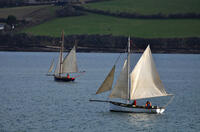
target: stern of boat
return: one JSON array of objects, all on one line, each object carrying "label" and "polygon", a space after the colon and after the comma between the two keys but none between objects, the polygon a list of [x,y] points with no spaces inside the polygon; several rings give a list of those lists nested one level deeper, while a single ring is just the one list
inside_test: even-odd
[{"label": "stern of boat", "polygon": [[156,108],[156,113],[161,114],[166,110],[163,108],[158,108],[157,110]]}]

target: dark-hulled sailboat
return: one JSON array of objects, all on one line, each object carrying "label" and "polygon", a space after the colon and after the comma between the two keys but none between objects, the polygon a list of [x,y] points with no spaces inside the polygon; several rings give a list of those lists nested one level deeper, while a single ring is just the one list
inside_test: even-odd
[{"label": "dark-hulled sailboat", "polygon": [[62,41],[60,51],[60,53],[57,65],[54,73],[54,77],[55,81],[63,81],[67,82],[76,80],[75,79],[74,77],[69,77],[69,74],[72,73],[78,73],[78,68],[76,58],[76,48],[75,44],[74,46],[71,50],[64,58],[63,60],[64,41],[64,32],[62,32]]}]

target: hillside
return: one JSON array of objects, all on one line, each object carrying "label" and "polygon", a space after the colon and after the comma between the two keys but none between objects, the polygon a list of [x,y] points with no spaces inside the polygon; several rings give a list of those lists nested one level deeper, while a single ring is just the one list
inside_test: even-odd
[{"label": "hillside", "polygon": [[[18,18],[34,21],[37,23],[31,25],[16,33],[0,34],[0,50],[19,51],[57,51],[60,39],[61,31],[64,30],[65,34],[65,47],[71,47],[75,40],[78,40],[81,51],[92,52],[90,51],[105,52],[121,52],[127,43],[127,36],[131,36],[134,43],[134,48],[137,52],[142,50],[147,44],[151,44],[153,51],[161,53],[200,53],[200,19],[193,19],[196,18],[200,18],[199,14],[191,19],[190,17],[174,17],[171,19],[170,15],[164,15],[164,18],[160,17],[146,17],[142,19],[136,19],[133,17],[123,17],[106,12],[102,13],[90,13],[93,11],[88,11],[81,9],[83,5],[67,6],[58,11],[62,14],[59,18],[56,14],[57,9],[61,9],[61,7],[48,5],[50,6],[37,6],[31,7],[29,12],[29,7],[17,8],[23,12],[12,10]],[[107,2],[111,2],[111,4],[107,4],[99,9],[105,10],[103,7],[107,7],[110,11],[119,12],[123,12],[125,11],[134,13],[136,8],[138,13],[151,15],[155,13],[159,14],[162,13],[188,13],[192,12],[199,13],[198,0],[191,2],[183,0],[181,4],[180,0],[174,0],[173,7],[171,0],[164,1],[152,0],[147,1],[127,0],[123,1],[115,0],[110,0],[108,1],[100,2],[98,3],[84,4],[84,6],[96,5],[100,5]],[[72,14],[79,12],[82,16],[72,16]],[[119,8],[115,11],[115,6]],[[7,9],[7,15],[10,13]],[[6,13],[0,13],[2,16]],[[95,11],[98,8],[94,8]],[[163,5],[166,4],[166,7]]]},{"label": "hillside", "polygon": [[41,22],[45,20],[52,19],[50,18],[54,18],[56,17],[55,10],[59,8],[59,7],[54,6],[50,5],[42,5],[38,6],[28,6],[20,7],[4,8],[0,8],[0,18],[6,18],[9,16],[7,15],[12,15],[17,16],[15,17],[19,20],[23,20],[35,22]]},{"label": "hillside", "polygon": [[90,9],[106,10],[104,11],[115,12],[121,12],[136,13],[146,15],[162,13],[163,14],[174,14],[193,13],[200,13],[200,1],[198,0],[109,0],[105,1],[96,3],[90,3],[83,6]]},{"label": "hillside", "polygon": [[139,19],[127,19],[101,15],[95,14],[87,14],[87,15],[75,17],[58,18],[54,20],[23,30],[23,32],[29,33],[35,35],[41,35],[59,37],[62,30],[64,30],[66,35],[87,34],[89,35],[94,34],[100,34],[102,35],[109,34],[125,36],[132,35],[130,36],[145,38],[165,38],[188,37],[200,37],[200,20],[198,19],[183,19],[161,20],[157,20],[151,19],[147,20]]}]

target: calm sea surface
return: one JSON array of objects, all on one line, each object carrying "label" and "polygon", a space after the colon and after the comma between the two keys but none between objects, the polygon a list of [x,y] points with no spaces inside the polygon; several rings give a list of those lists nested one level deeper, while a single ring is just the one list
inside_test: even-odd
[{"label": "calm sea surface", "polygon": [[[109,132],[125,132],[144,131],[167,132],[200,131],[200,55],[186,54],[153,54],[158,71],[168,93],[173,93],[175,97],[171,104],[169,104],[166,110],[162,115],[150,114],[139,114],[117,113],[109,112],[109,104],[105,103],[88,102],[89,99],[102,99],[106,100],[109,93],[102,94],[97,96],[94,94],[111,68],[119,54],[103,53],[78,53],[77,58],[80,71],[85,69],[86,73],[77,78],[75,82],[67,83],[55,82],[52,76],[47,76],[45,75],[48,70],[52,59],[58,57],[58,53],[28,52],[0,52],[0,132]],[[170,98],[168,97],[163,98],[155,99],[155,102],[151,100],[153,104],[165,105]],[[140,54],[135,54],[131,60],[136,60],[139,58]],[[123,56],[118,63],[122,65]],[[138,101],[138,103],[143,103],[142,101]],[[116,71],[120,70],[119,66]]]}]

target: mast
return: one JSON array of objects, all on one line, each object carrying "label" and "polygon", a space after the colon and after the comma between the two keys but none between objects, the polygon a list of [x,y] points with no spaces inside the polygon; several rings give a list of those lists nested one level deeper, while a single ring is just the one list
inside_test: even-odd
[{"label": "mast", "polygon": [[130,70],[130,37],[129,35],[128,42],[128,50],[127,57],[127,61],[128,71],[127,69],[128,75],[128,91],[127,89],[128,93],[128,102],[130,102],[130,74],[129,76]]},{"label": "mast", "polygon": [[62,70],[63,57],[63,53],[64,41],[64,31],[62,31],[62,39],[60,53],[60,63],[59,76],[61,76]]}]

